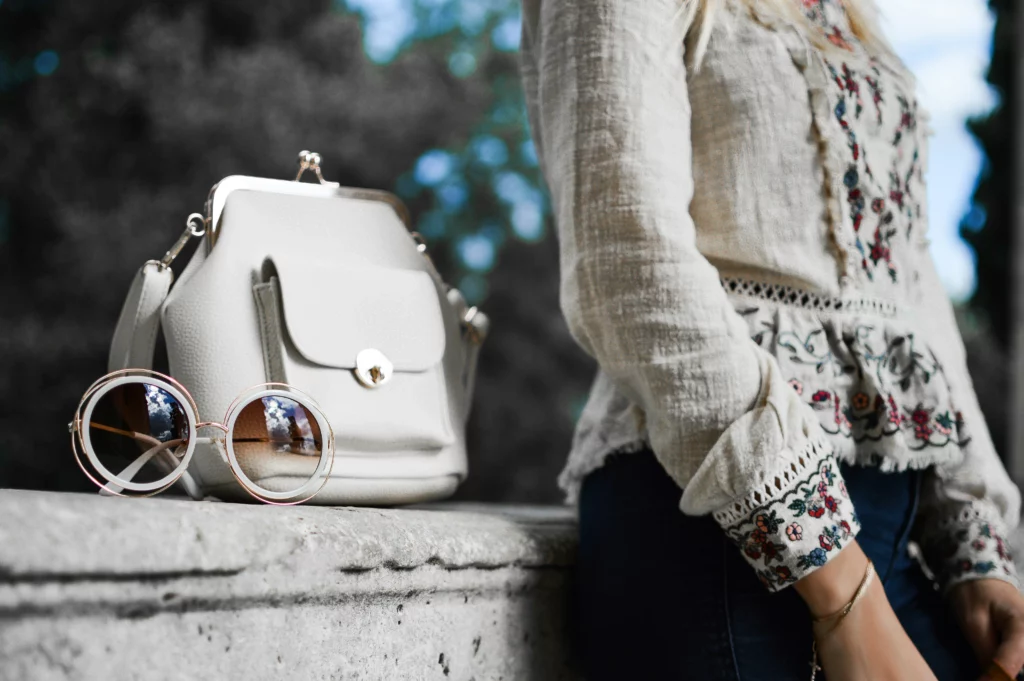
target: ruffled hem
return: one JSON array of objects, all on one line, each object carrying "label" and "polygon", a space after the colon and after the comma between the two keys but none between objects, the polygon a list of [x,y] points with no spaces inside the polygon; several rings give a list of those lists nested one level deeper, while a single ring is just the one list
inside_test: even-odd
[{"label": "ruffled hem", "polygon": [[[745,320],[750,338],[775,359],[786,382],[812,410],[835,459],[850,464],[875,466],[884,472],[956,467],[964,460],[964,447],[971,443],[970,425],[958,407],[958,400],[924,330],[906,318],[889,316],[886,301],[843,299],[829,299],[795,288],[745,280],[733,287],[727,277],[722,282],[737,313]],[[624,409],[620,419],[603,418],[574,444],[572,453],[558,480],[567,504],[576,504],[582,479],[601,466],[612,452],[637,452],[649,447],[649,440]]]},{"label": "ruffled hem", "polygon": [[877,466],[885,472],[960,464],[964,457],[963,447],[970,442],[969,428],[926,332],[907,320],[870,313],[863,314],[849,304],[841,312],[827,312],[773,299],[775,287],[769,284],[739,288],[726,286],[738,314],[746,321],[751,339],[775,358],[787,383],[815,413],[839,460],[852,464]]},{"label": "ruffled hem", "polygon": [[593,451],[581,448],[574,448],[569,460],[559,476],[557,482],[564,495],[563,503],[567,505],[574,505],[578,502],[580,489],[583,481],[589,474],[602,467],[607,459],[614,454],[638,453],[650,448],[649,443],[643,438],[638,435],[633,435],[618,443],[611,443],[606,447]]}]

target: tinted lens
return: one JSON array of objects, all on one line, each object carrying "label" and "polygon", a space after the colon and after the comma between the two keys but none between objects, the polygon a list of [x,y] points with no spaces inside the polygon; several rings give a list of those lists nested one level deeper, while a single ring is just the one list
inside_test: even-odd
[{"label": "tinted lens", "polygon": [[[190,435],[188,421],[184,408],[177,398],[160,386],[141,381],[120,384],[101,395],[96,401],[88,422],[87,442],[103,470],[87,457],[83,457],[101,482],[111,482],[111,487],[118,492],[133,492],[132,485],[147,485],[160,482],[168,483],[177,475],[175,471],[187,452]],[[152,489],[159,489],[160,485],[154,485]]]},{"label": "tinted lens", "polygon": [[235,457],[244,476],[263,490],[286,494],[316,491],[308,488],[317,472],[321,460],[325,455],[323,434],[314,414],[296,400],[280,395],[268,395],[253,400],[242,408],[232,428],[232,441]]}]

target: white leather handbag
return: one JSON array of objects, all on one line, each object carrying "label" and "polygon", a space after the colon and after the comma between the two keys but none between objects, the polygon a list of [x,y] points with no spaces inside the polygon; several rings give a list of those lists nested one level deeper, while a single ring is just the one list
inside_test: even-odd
[{"label": "white leather handbag", "polygon": [[[136,277],[118,323],[109,358],[110,370],[151,367],[156,335],[162,325],[171,375],[190,390],[204,419],[225,414],[235,396],[250,386],[270,382],[287,383],[311,395],[320,405],[334,432],[336,456],[329,481],[310,503],[337,505],[387,505],[419,502],[449,496],[466,475],[465,426],[470,407],[478,350],[488,330],[488,318],[442,281],[418,235],[409,231],[406,209],[397,197],[382,191],[345,188],[323,180],[318,153],[302,152],[295,181],[230,175],[211,189],[204,215],[193,214],[182,237],[160,261],[148,261]],[[188,468],[187,491],[227,499],[247,499],[215,445],[199,445]],[[175,283],[169,264],[194,235],[203,238],[191,260]],[[267,476],[301,475],[268,460]],[[300,182],[305,171],[316,173],[319,183]]]}]

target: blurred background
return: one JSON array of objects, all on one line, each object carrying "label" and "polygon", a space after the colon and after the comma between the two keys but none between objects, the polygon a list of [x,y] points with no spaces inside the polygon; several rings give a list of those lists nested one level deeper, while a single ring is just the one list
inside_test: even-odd
[{"label": "blurred background", "polygon": [[[160,256],[178,235],[187,214],[200,210],[211,185],[229,174],[290,178],[299,149],[314,149],[323,155],[325,176],[344,185],[392,189],[406,201],[444,276],[492,316],[494,331],[484,347],[470,432],[471,476],[458,495],[465,499],[554,502],[561,498],[555,484],[595,367],[574,345],[559,314],[557,294],[557,248],[523,108],[517,68],[520,21],[518,0],[149,0],[0,0],[0,487],[90,490],[69,452],[66,425],[84,389],[104,372],[109,339],[131,277],[144,260]],[[980,399],[999,450],[1012,460],[1012,395],[1015,186],[1015,5],[1008,0],[885,0],[883,23],[897,50],[919,77],[919,95],[934,128],[928,181],[933,251],[949,293],[956,303]]]}]

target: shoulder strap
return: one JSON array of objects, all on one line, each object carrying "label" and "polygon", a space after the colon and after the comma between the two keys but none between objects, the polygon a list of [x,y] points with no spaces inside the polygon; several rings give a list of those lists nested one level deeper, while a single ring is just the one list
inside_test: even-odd
[{"label": "shoulder strap", "polygon": [[162,305],[166,299],[173,281],[173,271],[157,261],[148,261],[138,272],[130,288],[115,329],[108,359],[108,372],[131,368],[148,369],[152,367],[156,338],[159,330]]},{"label": "shoulder strap", "polygon": [[[157,261],[147,261],[135,276],[120,314],[111,344],[107,368],[111,372],[128,368],[148,369],[152,367],[156,338],[160,328],[162,308],[173,282],[173,271],[166,265]],[[203,491],[191,474],[186,471],[178,478],[178,483],[191,498],[199,500],[204,498]],[[152,457],[156,450],[148,450],[118,476],[131,479],[142,465]],[[121,490],[112,483],[100,491],[101,495],[117,494]]]}]

